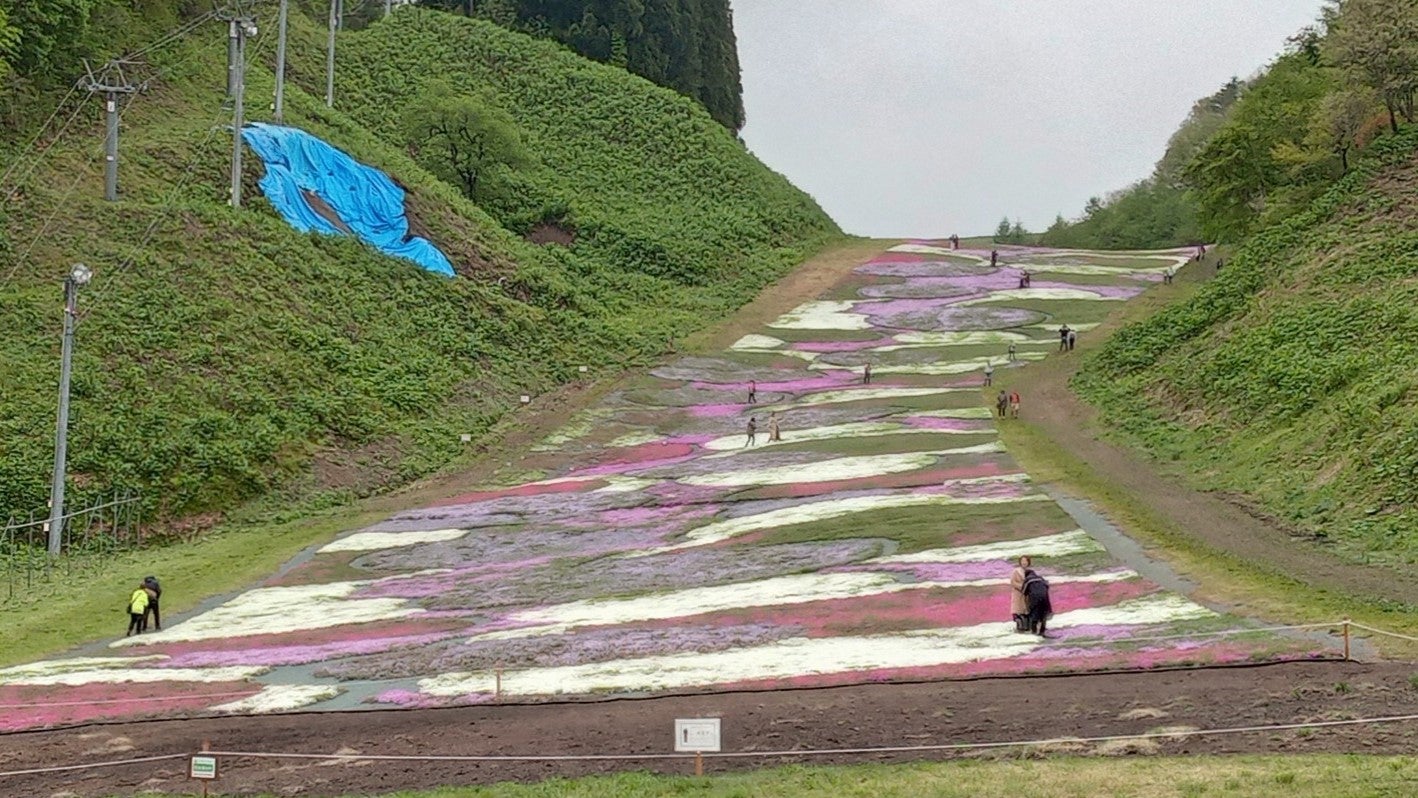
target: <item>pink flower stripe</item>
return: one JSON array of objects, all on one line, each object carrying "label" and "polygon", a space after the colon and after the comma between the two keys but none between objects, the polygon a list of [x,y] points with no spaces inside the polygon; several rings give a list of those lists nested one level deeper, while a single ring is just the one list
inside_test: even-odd
[{"label": "pink flower stripe", "polygon": [[507,497],[580,492],[594,490],[609,484],[599,480],[587,480],[589,481],[542,484],[531,483],[512,487],[483,491],[470,492],[431,503],[429,507],[443,507],[475,503],[492,499]]},{"label": "pink flower stripe", "polygon": [[[28,730],[115,718],[154,717],[201,710],[254,695],[262,689],[259,685],[242,682],[198,683],[186,682],[158,682],[125,684],[97,683],[61,688],[46,686],[0,686],[0,731]],[[221,698],[205,697],[221,693]]]}]

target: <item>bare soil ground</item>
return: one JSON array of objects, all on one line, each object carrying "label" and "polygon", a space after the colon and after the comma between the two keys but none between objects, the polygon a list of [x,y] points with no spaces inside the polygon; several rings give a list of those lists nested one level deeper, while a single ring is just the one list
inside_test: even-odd
[{"label": "bare soil ground", "polygon": [[[1102,675],[994,679],[612,701],[573,705],[499,705],[438,710],[354,712],[134,723],[5,736],[0,744],[0,771],[195,751],[204,739],[216,750],[329,754],[473,755],[668,754],[675,717],[722,717],[725,752],[944,744],[1134,734],[1186,728],[1204,729],[1418,714],[1418,690],[1409,684],[1412,665],[1311,662],[1242,667]],[[692,766],[683,760],[520,762],[392,762],[223,758],[220,795],[373,795],[398,789],[544,779],[636,769],[685,774]],[[806,760],[813,763],[896,762],[963,756],[1015,756],[1054,753],[1409,753],[1418,742],[1418,722],[1153,740],[1053,744],[1041,748],[985,751],[821,755]],[[92,771],[2,778],[0,792],[6,795],[129,795],[146,791],[191,793],[182,759]],[[708,761],[708,773],[784,764],[802,759],[767,757]]]}]

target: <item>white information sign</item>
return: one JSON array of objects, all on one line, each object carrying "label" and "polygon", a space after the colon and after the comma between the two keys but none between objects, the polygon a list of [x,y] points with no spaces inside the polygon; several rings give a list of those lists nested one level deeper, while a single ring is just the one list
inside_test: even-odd
[{"label": "white information sign", "polygon": [[191,757],[189,769],[189,778],[203,780],[212,780],[218,777],[218,766],[216,757],[204,755],[195,755]]},{"label": "white information sign", "polygon": [[721,748],[721,730],[719,718],[703,718],[699,719],[675,719],[675,752],[719,752]]}]

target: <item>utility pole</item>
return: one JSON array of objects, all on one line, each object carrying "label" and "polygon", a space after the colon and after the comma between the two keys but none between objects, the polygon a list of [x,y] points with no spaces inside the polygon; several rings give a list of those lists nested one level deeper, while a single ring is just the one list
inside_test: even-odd
[{"label": "utility pole", "polygon": [[49,554],[54,557],[61,553],[63,539],[67,444],[67,434],[69,418],[69,401],[74,331],[79,287],[89,282],[93,274],[85,264],[78,263],[73,265],[65,281],[65,306],[55,450],[55,461],[50,502],[50,516],[47,528]]},{"label": "utility pole", "polygon": [[105,97],[106,127],[105,150],[105,200],[117,201],[118,181],[119,102],[121,95],[130,95],[146,89],[146,84],[130,84],[124,77],[120,62],[109,62],[98,77],[89,71],[85,88],[92,93],[103,93]]},{"label": "utility pole", "polygon": [[385,0],[385,7],[384,16],[387,17],[391,14],[392,10],[393,0]]},{"label": "utility pole", "polygon": [[334,99],[334,79],[336,32],[342,15],[340,5],[340,0],[330,0],[329,21],[327,48],[327,76],[326,99],[327,107],[333,107]]},{"label": "utility pole", "polygon": [[243,11],[226,11],[220,16],[229,22],[229,62],[230,88],[233,101],[233,143],[231,167],[231,206],[238,209],[241,205],[241,186],[243,146],[242,131],[244,125],[245,51],[247,38],[258,35],[254,17]]},{"label": "utility pole", "polygon": [[276,124],[283,124],[284,94],[288,9],[289,0],[280,0],[278,16],[278,34],[275,83],[275,93],[273,115]]}]

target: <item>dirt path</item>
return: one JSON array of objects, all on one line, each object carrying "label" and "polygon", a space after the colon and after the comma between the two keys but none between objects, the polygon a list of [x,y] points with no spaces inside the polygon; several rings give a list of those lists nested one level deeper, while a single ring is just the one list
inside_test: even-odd
[{"label": "dirt path", "polygon": [[[1087,351],[1101,345],[1120,326],[1168,298],[1176,290],[1158,286],[1154,302],[1144,298],[1088,334],[1072,356],[1054,356],[1013,373],[1009,384],[1034,400],[1023,423],[1049,442],[1051,448],[1081,463],[1105,481],[1150,510],[1170,531],[1213,551],[1242,561],[1255,569],[1289,579],[1300,580],[1319,590],[1357,596],[1371,603],[1399,602],[1418,607],[1418,570],[1401,570],[1346,561],[1314,545],[1275,519],[1253,511],[1235,497],[1192,489],[1183,477],[1169,472],[1141,452],[1109,440],[1095,410],[1069,389],[1069,380],[1078,370]],[[1191,267],[1193,281],[1215,272],[1209,264]],[[1026,467],[1038,477],[1040,471],[1024,457]]]},{"label": "dirt path", "polygon": [[[1313,662],[1203,670],[946,682],[613,701],[588,705],[488,706],[442,710],[337,713],[118,724],[73,731],[8,735],[0,746],[0,771],[86,761],[193,752],[204,738],[217,750],[402,755],[660,754],[668,752],[674,717],[722,717],[725,752],[978,742],[1137,734],[1168,728],[1217,728],[1418,713],[1418,692],[1406,682],[1411,666]],[[511,780],[526,781],[635,769],[684,774],[690,765],[682,761],[490,763],[261,760],[224,759],[221,793],[323,796]],[[1408,723],[1148,741],[1053,745],[1055,753],[1316,753],[1320,752],[1409,753],[1418,741],[1418,723]],[[107,795],[190,790],[183,759],[90,772],[0,778],[0,793],[7,795]],[[946,758],[946,753],[814,756],[811,763],[890,762]],[[792,760],[771,758],[710,761],[710,773],[783,764]]]}]

